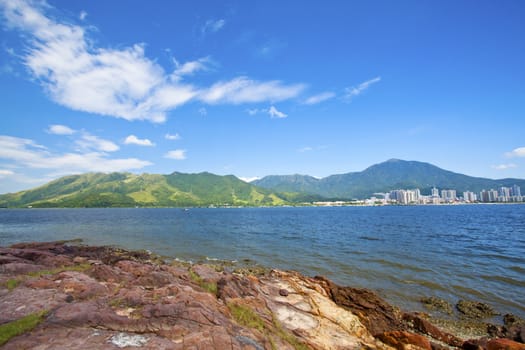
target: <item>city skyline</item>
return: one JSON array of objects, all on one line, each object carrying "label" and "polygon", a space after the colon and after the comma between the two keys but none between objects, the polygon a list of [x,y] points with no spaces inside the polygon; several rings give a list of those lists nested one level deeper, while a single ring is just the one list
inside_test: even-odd
[{"label": "city skyline", "polygon": [[95,171],[169,174],[173,172],[231,174],[246,180],[273,174],[306,174],[317,177],[352,172],[391,158],[425,161],[467,175],[490,178],[525,178],[525,151],[523,113],[525,106],[525,42],[525,3],[515,0],[501,4],[488,1],[423,3],[416,1],[394,3],[383,1],[360,3],[335,1],[328,6],[300,2],[222,3],[199,1],[191,3],[116,1],[108,3],[56,0],[0,0],[1,35],[0,42],[0,194],[34,187],[64,175]]}]

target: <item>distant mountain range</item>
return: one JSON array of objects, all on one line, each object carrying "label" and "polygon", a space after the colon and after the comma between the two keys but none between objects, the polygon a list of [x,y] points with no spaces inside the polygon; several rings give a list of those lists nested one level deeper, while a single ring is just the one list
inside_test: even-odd
[{"label": "distant mountain range", "polygon": [[507,179],[495,180],[468,176],[441,169],[428,163],[393,159],[372,166],[362,171],[330,176],[320,179],[305,175],[268,176],[248,184],[232,175],[222,176],[209,173],[187,174],[175,172],[169,175],[118,173],[91,173],[80,175],[66,176],[34,189],[8,194],[0,195],[0,207],[126,207],[143,206],[150,207],[223,206],[273,206],[316,201],[326,199],[344,199],[367,198],[377,193],[388,192],[395,189],[408,189],[419,188],[425,195],[434,186],[440,189],[454,189],[460,193],[467,190],[477,192],[483,189],[494,189],[516,185],[525,189],[525,179]]},{"label": "distant mountain range", "polygon": [[257,187],[232,176],[220,176],[208,173],[186,174],[176,172],[168,175],[117,173],[104,174],[100,173],[66,176],[34,189],[11,194],[0,195],[0,207],[125,207],[144,206],[149,207],[224,206],[272,206],[289,204],[294,201],[311,199],[315,197],[298,194],[273,193],[273,191]]},{"label": "distant mountain range", "polygon": [[305,175],[267,176],[251,183],[256,186],[280,192],[299,192],[318,195],[328,198],[341,199],[368,198],[376,193],[382,193],[397,189],[411,189],[418,188],[424,193],[430,194],[430,188],[435,187],[441,189],[454,189],[460,194],[465,191],[479,192],[484,189],[496,189],[503,186],[510,187],[516,184],[525,189],[525,180],[512,178],[495,180],[464,175],[445,170],[431,164],[417,161],[407,161],[396,159],[391,159],[385,162],[370,166],[363,171],[330,176],[320,179]]}]

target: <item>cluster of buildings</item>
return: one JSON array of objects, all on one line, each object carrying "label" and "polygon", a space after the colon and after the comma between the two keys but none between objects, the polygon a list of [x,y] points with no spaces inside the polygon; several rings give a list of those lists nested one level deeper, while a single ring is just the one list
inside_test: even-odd
[{"label": "cluster of buildings", "polygon": [[430,195],[421,195],[420,189],[405,190],[403,189],[393,190],[388,193],[380,194],[383,198],[373,197],[365,201],[369,203],[394,204],[442,204],[465,203],[497,203],[522,202],[525,200],[525,196],[522,196],[520,186],[516,185],[510,187],[502,187],[497,190],[482,190],[479,194],[467,190],[460,195],[455,190],[447,189],[440,190],[432,187]]}]

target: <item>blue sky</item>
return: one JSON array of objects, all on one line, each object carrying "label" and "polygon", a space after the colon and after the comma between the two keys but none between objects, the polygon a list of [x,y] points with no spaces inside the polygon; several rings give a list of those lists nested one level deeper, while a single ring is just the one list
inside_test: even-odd
[{"label": "blue sky", "polygon": [[391,158],[425,161],[452,171],[489,178],[525,177],[525,1],[331,1],[326,3],[298,1],[190,1],[54,1],[0,0],[0,193],[30,188],[67,174],[95,171],[128,171],[136,173],[207,172],[250,178],[274,174],[307,174],[319,177],[360,170]]}]

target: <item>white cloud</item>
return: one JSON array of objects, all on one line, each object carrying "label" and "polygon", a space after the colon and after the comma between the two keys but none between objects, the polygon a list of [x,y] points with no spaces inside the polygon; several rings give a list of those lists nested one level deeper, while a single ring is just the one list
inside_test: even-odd
[{"label": "white cloud", "polygon": [[237,177],[241,180],[248,183],[255,181],[260,179],[260,177]]},{"label": "white cloud", "polygon": [[268,111],[268,114],[273,118],[286,118],[287,116],[288,115],[278,110],[273,106],[271,106]]},{"label": "white cloud", "polygon": [[175,64],[176,68],[172,75],[172,79],[176,80],[180,80],[184,76],[191,75],[199,71],[207,70],[209,65],[210,61],[209,57],[205,57],[195,61],[191,61],[183,63],[184,64],[179,63],[175,58],[173,60]]},{"label": "white cloud", "polygon": [[219,31],[219,30],[223,28],[226,23],[227,22],[223,19],[216,20],[210,19],[211,20],[207,20],[205,24],[201,27],[201,33],[204,35],[210,32],[214,33]]},{"label": "white cloud", "polygon": [[88,14],[86,11],[81,11],[79,15],[79,19],[82,21],[84,21]]},{"label": "white cloud", "polygon": [[226,103],[238,104],[245,103],[254,103],[266,101],[281,101],[295,97],[301,93],[305,88],[304,84],[285,85],[279,81],[273,81],[261,82],[249,79],[246,77],[239,77],[226,82],[217,82],[208,89],[203,90],[198,98],[209,104]]},{"label": "white cloud", "polygon": [[177,150],[173,150],[166,153],[164,156],[166,158],[178,160],[182,160],[186,159],[186,150],[178,149]]},{"label": "white cloud", "polygon": [[525,147],[519,147],[510,152],[505,153],[505,156],[509,158],[518,157],[525,157]]},{"label": "white cloud", "polygon": [[304,104],[311,105],[317,104],[323,102],[332,98],[335,97],[335,93],[331,92],[325,92],[310,97],[304,101]]},{"label": "white cloud", "polygon": [[142,146],[155,146],[155,144],[148,139],[140,139],[138,138],[134,135],[131,135],[127,136],[124,142],[124,144],[132,144]]},{"label": "white cloud", "polygon": [[84,132],[80,139],[76,141],[76,144],[82,148],[82,149],[106,152],[113,152],[119,150],[119,146],[112,142],[108,140],[102,139],[94,135]]},{"label": "white cloud", "polygon": [[53,170],[56,175],[87,172],[102,172],[125,171],[136,169],[140,169],[153,163],[135,158],[115,159],[108,158],[107,153],[101,152],[73,153],[56,154],[49,151],[32,140],[3,135],[0,135],[0,158],[9,160],[14,162],[16,166],[37,169],[48,169]]},{"label": "white cloud", "polygon": [[206,116],[207,114],[207,109],[203,107],[200,107],[198,111],[201,116]]},{"label": "white cloud", "polygon": [[302,153],[311,151],[315,150],[311,147],[307,146],[306,147],[300,148],[298,151]]},{"label": "white cloud", "polygon": [[10,170],[2,169],[0,169],[0,179],[3,178],[13,175],[14,175],[14,172]]},{"label": "white cloud", "polygon": [[[167,74],[157,62],[145,56],[144,43],[118,49],[94,47],[95,40],[90,40],[84,27],[67,22],[59,22],[45,14],[50,5],[23,0],[0,1],[0,8],[3,12],[7,28],[19,29],[27,41],[23,62],[36,80],[40,83],[55,102],[74,110],[121,118],[128,120],[145,120],[158,123],[166,121],[168,112],[194,99],[198,99],[207,103],[230,103],[234,104],[284,100],[297,96],[305,87],[301,84],[286,85],[279,81],[261,82],[242,77],[216,83],[209,87],[195,87],[191,84],[182,82],[182,77],[206,69],[209,59],[205,58],[178,65],[172,74]],[[225,24],[225,20],[207,21],[204,32],[214,32],[220,30]]]},{"label": "white cloud", "polygon": [[54,125],[50,125],[47,131],[49,132],[47,133],[58,135],[71,135],[75,133],[77,131],[73,129],[72,129],[67,126],[63,125],[56,124]]},{"label": "white cloud", "polygon": [[359,95],[366,90],[373,84],[378,83],[381,79],[381,77],[378,77],[374,78],[359,84],[357,87],[350,87],[345,89],[345,98],[349,100],[350,100],[354,97]]},{"label": "white cloud", "polygon": [[248,109],[246,110],[249,115],[253,116],[259,113],[261,111],[258,109]]},{"label": "white cloud", "polygon": [[517,165],[512,163],[509,163],[507,164],[493,165],[492,168],[498,170],[505,170],[515,168],[517,167]]},{"label": "white cloud", "polygon": [[165,136],[165,139],[170,140],[179,140],[181,138],[179,134],[178,133],[174,134],[167,133]]}]

